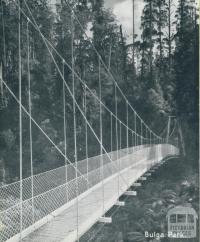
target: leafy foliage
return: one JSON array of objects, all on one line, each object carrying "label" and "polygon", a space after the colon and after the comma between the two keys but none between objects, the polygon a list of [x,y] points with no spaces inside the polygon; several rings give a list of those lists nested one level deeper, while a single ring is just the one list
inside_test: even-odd
[{"label": "leafy foliage", "polygon": [[[30,60],[32,114],[34,118],[57,146],[63,151],[64,147],[63,126],[63,80],[52,59],[51,52],[68,85],[70,90],[65,89],[66,101],[66,114],[67,124],[73,124],[73,103],[69,91],[72,91],[72,74],[70,68],[72,61],[72,30],[74,34],[73,45],[74,64],[76,72],[92,90],[84,92],[84,86],[76,75],[75,79],[76,101],[82,109],[87,108],[87,118],[94,129],[99,135],[99,105],[92,92],[99,96],[99,74],[102,81],[102,101],[114,112],[114,88],[112,78],[113,76],[132,104],[148,124],[159,133],[167,119],[168,115],[175,115],[181,119],[183,127],[190,127],[184,130],[184,140],[194,140],[194,147],[197,143],[197,138],[193,139],[198,128],[197,110],[198,86],[195,81],[198,76],[198,38],[197,9],[188,1],[179,0],[177,8],[174,25],[177,31],[172,32],[172,20],[170,16],[173,0],[146,0],[141,21],[142,34],[140,39],[134,43],[135,54],[138,63],[134,70],[129,47],[126,43],[126,38],[123,34],[123,29],[118,24],[116,18],[109,9],[104,9],[104,1],[83,0],[73,1],[60,0],[53,8],[46,0],[26,0],[28,4],[40,30],[49,41],[55,46],[58,53],[62,55],[68,65],[63,65],[62,59],[58,58],[50,45],[47,46],[36,29],[29,22]],[[12,1],[1,0],[1,14],[2,18],[0,22],[0,61],[3,66],[3,78],[18,97],[18,6]],[[7,178],[15,179],[19,173],[18,169],[19,143],[18,105],[3,86],[1,90],[0,132],[1,136],[0,150],[0,159]],[[34,173],[47,169],[55,168],[64,162],[58,153],[38,130],[34,125],[33,129]],[[21,31],[22,45],[22,77],[23,105],[28,109],[27,56],[27,19],[22,15]],[[23,125],[24,177],[28,176],[30,171],[29,142],[29,120],[24,113],[23,118]],[[85,159],[85,120],[77,109],[78,159]],[[103,136],[103,143],[106,149],[110,150],[110,122],[110,118],[106,110],[103,110],[104,129]],[[66,130],[67,138],[67,149],[70,160],[74,161],[74,125],[68,125]],[[93,134],[89,130],[88,139],[90,143],[89,150],[89,156],[99,154],[99,145]],[[124,108],[125,102],[118,91],[117,96],[119,118],[126,123],[126,117]],[[22,0],[22,8],[25,14],[32,20],[32,16]],[[95,50],[96,49],[105,63],[106,67],[102,65],[99,72],[99,58]],[[78,18],[72,21],[71,7]],[[126,146],[126,139],[122,138],[122,147]],[[188,153],[198,149],[192,148]],[[108,74],[108,68],[112,75]],[[89,37],[87,39],[84,31]],[[135,117],[130,117],[130,124],[131,120]]]}]

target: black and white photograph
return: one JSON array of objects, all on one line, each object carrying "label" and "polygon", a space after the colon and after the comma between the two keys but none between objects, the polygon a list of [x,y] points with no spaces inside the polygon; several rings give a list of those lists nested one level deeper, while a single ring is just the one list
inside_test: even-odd
[{"label": "black and white photograph", "polygon": [[200,209],[199,196],[199,23],[199,0],[0,0],[0,242],[199,242],[199,213]]}]

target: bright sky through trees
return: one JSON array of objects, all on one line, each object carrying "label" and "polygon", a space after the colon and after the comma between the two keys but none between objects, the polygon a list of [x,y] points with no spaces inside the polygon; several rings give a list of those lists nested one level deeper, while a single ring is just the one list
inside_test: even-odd
[{"label": "bright sky through trees", "polygon": [[[106,0],[104,5],[113,9],[113,13],[117,16],[117,18],[122,25],[126,34],[129,36],[130,36],[130,41],[132,41],[132,22],[133,24],[132,17],[133,14],[132,9],[132,0]],[[140,22],[141,18],[142,10],[144,6],[143,0],[135,0],[135,34],[140,34]]]}]

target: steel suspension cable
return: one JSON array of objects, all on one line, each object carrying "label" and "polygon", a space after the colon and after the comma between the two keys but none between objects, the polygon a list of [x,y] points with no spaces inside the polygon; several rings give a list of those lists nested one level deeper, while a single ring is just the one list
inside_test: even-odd
[{"label": "steel suspension cable", "polygon": [[126,127],[127,125],[126,131],[126,135],[127,141],[126,139],[127,153],[127,158],[129,158],[129,165],[131,165],[131,159],[129,157],[129,128],[128,130],[129,122],[129,106],[127,101],[126,104]]},{"label": "steel suspension cable", "polygon": [[[57,70],[61,77],[65,82],[65,86],[66,86],[69,93],[73,99],[78,109],[86,121],[92,132],[96,138],[99,143],[100,143],[100,139],[98,137],[90,124],[84,115],[83,111],[82,111],[69,87],[64,79],[60,70],[50,49],[49,48],[48,43],[49,43],[47,39],[45,38],[41,32],[41,31],[34,18],[30,9],[27,4],[26,0],[24,0],[26,6],[34,21],[34,23],[33,25],[40,34],[46,46],[53,61],[57,69]],[[102,146],[102,147],[105,153],[110,160],[111,161],[110,157],[107,152],[103,145]],[[74,74],[75,76],[75,72],[74,69],[71,69]],[[122,175],[122,177],[125,183],[127,182],[125,180]],[[117,138],[117,142],[118,144],[118,140]],[[80,174],[82,173],[80,172],[79,172]],[[50,141],[49,137],[48,138]],[[116,90],[116,87],[115,88]]]},{"label": "steel suspension cable", "polygon": [[169,139],[173,134],[177,125],[177,121],[175,119],[174,123],[175,121],[174,127],[170,135],[169,134]]},{"label": "steel suspension cable", "polygon": [[[120,92],[125,101],[127,101],[129,106],[130,106],[133,111],[135,112],[139,119],[142,119],[137,113],[130,103],[121,89],[116,81],[114,77],[107,66],[103,60],[101,56],[94,45],[91,41],[83,26],[79,20],[76,14],[75,13],[75,18],[80,27],[82,31],[86,37],[90,42],[95,52],[98,56],[100,58],[101,62],[103,65],[105,69],[110,76],[116,86]],[[65,2],[69,8],[70,9],[72,10],[72,8],[69,3],[65,0]],[[153,131],[152,132],[156,135]]]},{"label": "steel suspension cable", "polygon": [[137,150],[137,119],[136,112],[134,112],[134,123],[135,137],[135,144]]},{"label": "steel suspension cable", "polygon": [[148,129],[146,125],[145,126],[145,136],[147,140],[147,143],[145,144],[148,144]]},{"label": "steel suspension cable", "polygon": [[[23,179],[23,166],[22,168],[23,163],[22,159],[23,159],[22,154],[23,150],[22,137],[22,109],[20,104],[19,107],[19,153],[20,171],[20,241],[22,241],[23,220]],[[21,4],[21,0],[18,0],[19,4],[18,11],[18,59],[19,57],[18,64],[19,64],[18,69],[18,74],[19,84],[18,82],[19,90],[19,102],[21,105],[22,101],[22,69],[21,64],[22,66],[21,59],[21,18],[21,10],[20,12]]]},{"label": "steel suspension cable", "polygon": [[[107,66],[103,60],[101,56],[94,45],[90,40],[90,39],[83,26],[79,20],[76,14],[75,13],[75,18],[81,29],[84,34],[89,41],[90,41],[91,45],[93,48],[95,52],[98,56],[100,58],[101,62],[103,65],[105,69],[110,76],[116,86],[120,92],[125,101],[127,101],[129,106],[130,106],[131,109],[135,112],[139,119],[142,119],[137,113],[130,103],[121,89],[116,81],[114,77]],[[72,8],[69,3],[65,0],[65,2],[69,8],[70,9],[72,10]],[[151,132],[156,136],[157,136],[153,131]]]},{"label": "steel suspension cable", "polygon": [[[86,166],[87,172],[87,180],[89,181],[88,172],[89,174],[89,168],[88,153],[88,128],[86,120],[85,123],[85,146],[86,160],[86,164],[87,168]],[[84,85],[84,113],[87,120],[87,98],[86,85]],[[87,183],[88,189],[89,187],[89,183],[88,181]]]},{"label": "steel suspension cable", "polygon": [[[46,133],[35,120],[31,115],[30,117],[30,115],[26,108],[21,104],[20,103],[19,99],[16,96],[4,80],[3,79],[3,83],[6,88],[17,103],[19,104],[26,115],[31,118],[32,121],[35,125],[48,140],[59,153],[64,157],[66,156],[64,154],[60,149],[51,139]],[[66,157],[70,165],[72,165],[72,166],[75,170],[76,168],[72,162],[67,158],[69,157]],[[79,170],[78,171],[79,175],[83,175]]]},{"label": "steel suspension cable", "polygon": [[132,140],[132,154],[134,151],[134,144],[135,146],[134,141],[134,134],[135,133],[131,132],[132,138],[131,136]]},{"label": "steel suspension cable", "polygon": [[[48,44],[49,43],[43,35],[40,30],[37,24],[34,19],[34,21],[36,26],[36,28],[40,34],[49,52],[49,54],[50,54],[57,69],[59,74],[60,74],[61,78],[63,79],[62,73],[61,73],[59,68],[57,64],[53,55],[49,49]],[[88,121],[87,120],[88,128],[89,126],[91,130],[95,136],[98,141],[99,143],[100,141],[98,137],[95,133],[92,127]],[[69,93],[74,100],[73,94],[70,89],[65,80],[65,86],[66,86]],[[76,105],[78,109],[84,118],[85,119],[84,113],[82,111],[76,100],[75,101]],[[30,13],[31,14],[32,14],[26,2],[26,0],[24,0],[25,3]],[[70,69],[74,74],[77,78],[75,71],[71,69]],[[107,153],[104,147],[103,148],[104,152],[106,152]],[[67,64],[66,61],[65,64]],[[33,19],[33,16],[32,17]]]},{"label": "steel suspension cable", "polygon": [[[75,70],[72,70],[72,68],[64,59],[59,53],[53,45],[41,32],[38,26],[34,20],[35,24],[30,20],[29,21],[34,28],[39,32],[43,40],[44,41],[52,48],[61,60],[64,60],[65,65],[71,70],[69,71],[73,71],[76,78],[84,85],[86,85],[87,90],[99,101],[100,101],[98,97],[87,85],[80,77],[76,72]],[[115,116],[115,114],[111,112],[107,106],[106,107],[103,102],[101,103],[104,108],[109,112],[112,113],[113,116]],[[22,8],[21,11],[23,15],[24,15],[26,19],[30,19],[29,18],[25,13]],[[24,0],[25,4],[26,4],[27,8],[31,14],[29,7],[28,9],[28,6],[25,0]],[[32,14],[31,13],[32,18],[33,18]]]},{"label": "steel suspension cable", "polygon": [[121,128],[121,125],[120,126]]},{"label": "steel suspension cable", "polygon": [[5,28],[4,15],[4,11],[3,0],[1,0],[1,6],[2,12],[1,16],[2,20],[2,28],[3,42],[3,51],[4,61],[4,65],[6,65],[6,47],[5,32]]},{"label": "steel suspension cable", "polygon": [[[66,100],[65,85],[63,80],[63,85],[62,89],[63,93],[63,126],[64,142],[64,152],[65,158],[64,156],[65,171],[65,175],[66,185],[68,181],[68,170],[67,165],[68,167],[67,157],[66,159],[67,155],[67,133],[66,135],[67,130],[66,113]],[[62,62],[62,69],[63,77],[65,77],[65,70],[64,59]],[[66,199],[68,202],[68,187],[66,190]]]},{"label": "steel suspension cable", "polygon": [[[1,0],[1,6],[2,12],[1,16],[2,20],[2,28],[3,44],[3,64],[2,69],[0,66],[2,73],[1,72],[2,78],[3,80],[3,67],[7,66],[6,65],[6,48],[5,33],[5,28],[4,17],[4,13],[3,0]],[[1,92],[2,105],[4,105],[4,95],[3,82],[0,80],[0,84]],[[0,77],[0,78],[1,79],[1,76]]]},{"label": "steel suspension cable", "polygon": [[[35,218],[34,203],[34,179],[33,162],[33,147],[32,130],[32,121],[30,117],[29,118],[29,134],[30,150],[30,154],[31,172],[31,189],[32,207],[32,215],[33,223],[35,222]],[[32,116],[32,109],[31,92],[31,84],[30,67],[30,44],[29,27],[29,21],[27,21],[27,57],[27,63],[28,81],[28,104],[30,116]]]},{"label": "steel suspension cable", "polygon": [[111,112],[110,114],[110,124],[111,132],[110,137],[111,147],[110,151],[112,152],[113,148],[113,116]]},{"label": "steel suspension cable", "polygon": [[[116,139],[116,148],[117,154],[118,168],[117,166],[118,174],[118,197],[119,195],[119,185],[120,187],[119,181],[120,183],[119,178],[119,172],[120,174],[119,165],[119,151],[118,147],[119,149],[118,140],[118,121],[119,120],[115,119]],[[115,83],[114,86],[114,91],[115,107],[115,116],[118,117],[118,106],[117,101],[118,103],[117,98],[117,87]]]},{"label": "steel suspension cable", "polygon": [[[110,131],[111,129],[110,136],[110,157],[112,161],[113,159],[113,153],[112,155],[113,149],[113,116],[111,112],[110,114]],[[112,175],[114,172],[114,170],[112,166]]]},{"label": "steel suspension cable", "polygon": [[[32,121],[49,141],[64,158],[64,154],[62,152],[56,145],[48,136],[37,123],[25,108],[22,104],[20,105],[20,103],[17,97],[16,96],[9,87],[3,79],[3,83],[12,96],[16,101],[21,107],[23,111],[27,114],[27,116],[31,118]],[[73,163],[69,160],[68,160],[70,164],[71,164],[73,168],[74,167],[77,172],[84,177],[84,175],[78,170],[76,168]],[[126,182],[123,177],[124,176],[120,175],[125,182],[126,184]]]},{"label": "steel suspension cable", "polygon": [[[102,108],[101,101],[100,103],[99,101],[99,115],[100,131],[100,163],[101,171],[102,187],[102,200],[103,204],[102,202],[103,213],[103,215],[105,211],[104,204],[104,170],[103,153],[103,148],[102,150],[103,140],[102,119]],[[99,58],[98,61],[98,73],[99,89],[99,97],[100,101],[103,99],[102,98],[102,93],[101,76],[101,64]]]},{"label": "steel suspension cable", "polygon": [[152,146],[152,141],[151,130],[149,130],[150,134],[150,146]]},{"label": "steel suspension cable", "polygon": [[[59,152],[63,157],[65,155],[62,152],[57,146],[49,137],[38,124],[33,118],[30,114],[25,108],[20,101],[12,91],[3,79],[3,83],[7,89],[19,105],[22,110],[29,116],[27,117],[30,117],[32,121],[44,135],[50,142]],[[70,160],[68,160],[72,166],[76,169],[77,173],[78,171],[80,175],[83,175],[79,170],[74,167],[73,163],[70,162]],[[20,5],[17,6],[20,8]],[[21,75],[19,72],[19,76]],[[19,193],[22,194],[22,193],[23,192]],[[22,221],[21,219],[20,223]],[[20,167],[22,167],[21,165]],[[22,174],[21,172],[20,174]],[[22,155],[22,152],[21,153]]]},{"label": "steel suspension cable", "polygon": [[[16,97],[15,95],[7,85],[4,81],[4,84],[13,97],[17,102],[18,104],[19,102],[19,101]],[[25,109],[23,105],[21,105],[22,108],[24,112],[28,115],[29,115],[29,114],[26,109]],[[49,140],[52,144],[54,143],[48,138],[48,137],[41,129],[41,128],[38,127],[41,131]],[[33,118],[31,117],[33,123],[36,124],[37,127],[37,124]],[[74,166],[72,165],[74,164],[69,161],[72,166]],[[79,171],[80,175],[83,175],[80,173]],[[123,179],[123,176],[122,177]]]},{"label": "steel suspension cable", "polygon": [[[77,171],[78,167],[77,150],[77,142],[76,123],[76,103],[75,84],[75,79],[74,72],[72,72],[72,93],[74,98],[73,99],[73,116],[74,134],[74,153],[76,172],[75,170],[76,182],[76,206],[77,218],[76,216],[77,222],[77,241],[79,241],[79,207],[78,194],[79,196],[78,189],[78,176]],[[74,70],[74,32],[74,13],[72,10],[71,15],[71,53],[72,69]],[[63,77],[63,81],[64,83],[64,79]]]},{"label": "steel suspension cable", "polygon": [[121,122],[119,122],[119,148],[120,152],[119,165],[119,171],[121,167],[122,158],[121,160],[122,156],[122,131]]},{"label": "steel suspension cable", "polygon": [[[36,25],[31,21],[30,21],[34,28],[36,28],[36,30],[38,30],[41,35],[43,39],[44,40],[46,41],[60,58],[63,59],[63,58],[56,49],[50,41],[46,39],[46,37],[41,33],[40,29],[38,29],[37,23]],[[139,119],[141,119],[141,118],[137,113],[133,107],[131,106],[129,102],[128,103],[131,108],[136,114]],[[89,87],[87,87],[91,94],[96,98],[98,98],[91,90]],[[83,83],[84,83],[82,79],[80,78],[76,72],[75,71],[75,76]],[[72,72],[72,69],[70,65],[65,61],[65,63]],[[26,2],[26,0],[24,0],[25,3],[31,15],[32,15],[28,6]],[[25,17],[27,17],[27,16],[23,10],[21,9],[22,12]],[[106,106],[104,107],[106,108],[110,111]],[[116,85],[118,86],[117,82]],[[74,15],[75,17],[77,16],[75,15]],[[32,17],[34,20],[33,16]],[[100,58],[101,60],[101,55]],[[103,103],[102,105],[104,105]],[[105,63],[104,64],[105,66]],[[106,69],[106,66],[105,67]],[[153,131],[152,132],[153,134]]]},{"label": "steel suspension cable", "polygon": [[142,140],[143,130],[143,123],[142,119],[140,120],[141,124],[141,137],[140,135],[141,139],[141,146],[143,143],[143,138]]},{"label": "steel suspension cable", "polygon": [[126,124],[127,128],[126,129],[126,133],[127,141],[126,139],[127,147],[127,155],[128,155],[129,141],[129,132],[128,128],[129,122],[129,109],[128,102],[126,102],[126,122],[127,120]]}]

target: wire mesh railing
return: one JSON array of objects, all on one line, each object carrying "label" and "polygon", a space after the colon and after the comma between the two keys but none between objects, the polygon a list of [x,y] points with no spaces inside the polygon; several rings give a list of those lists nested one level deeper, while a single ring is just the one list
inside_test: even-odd
[{"label": "wire mesh railing", "polygon": [[[79,168],[83,174],[78,176],[76,181],[75,173],[73,174],[73,168],[71,165],[59,167],[59,168],[36,175],[33,178],[29,177],[23,180],[23,192],[22,215],[22,226],[24,230],[47,216],[53,216],[51,213],[76,198],[76,187],[78,183],[78,195],[80,195],[87,191],[92,187],[100,183],[104,179],[108,178],[115,174],[118,176],[120,171],[131,166],[136,162],[146,159],[159,159],[159,151],[163,158],[169,155],[178,155],[178,149],[170,145],[158,145],[150,147],[144,146],[114,151],[108,154],[113,158],[111,163],[107,158],[106,155],[103,155],[103,179],[101,172],[100,156],[93,157],[89,158],[89,163],[86,159],[78,162]],[[7,240],[20,232],[20,200],[19,196],[20,192],[20,186],[19,181],[11,184],[0,187],[1,206],[0,219],[0,241],[2,242]],[[32,198],[31,194],[31,185],[32,181],[34,189]],[[129,159],[123,159],[123,157],[127,157],[128,152],[131,155]],[[68,174],[66,181],[66,170]],[[116,160],[117,155],[120,159]],[[88,169],[84,168],[88,165]]]}]

